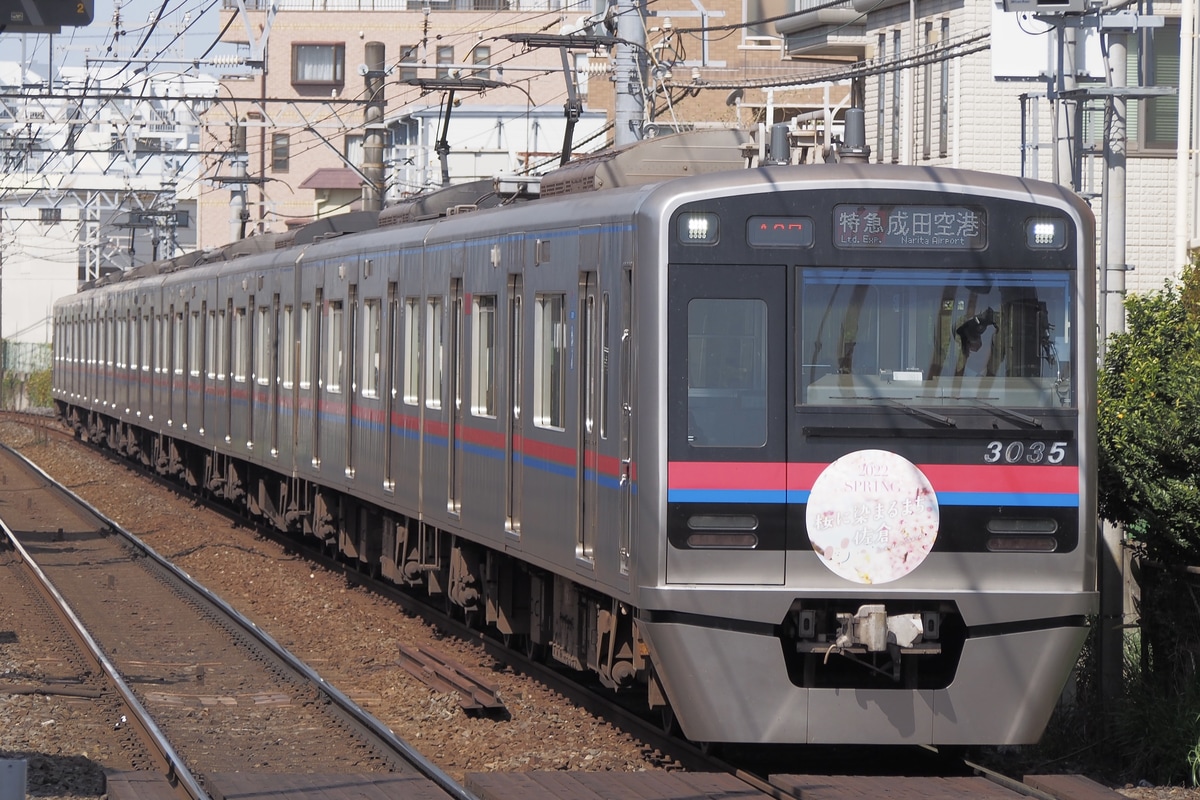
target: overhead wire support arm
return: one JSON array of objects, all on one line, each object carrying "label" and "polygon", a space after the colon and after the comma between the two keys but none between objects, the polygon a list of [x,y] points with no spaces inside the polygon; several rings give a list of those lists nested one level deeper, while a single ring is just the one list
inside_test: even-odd
[{"label": "overhead wire support arm", "polygon": [[558,47],[561,56],[563,72],[566,82],[568,99],[564,106],[564,113],[566,120],[562,150],[560,157],[560,166],[564,165],[570,160],[573,144],[573,134],[575,126],[583,111],[583,105],[578,96],[577,78],[567,52],[574,50],[594,50],[615,45],[618,39],[611,36],[579,35],[572,34],[560,35],[541,33],[513,33],[503,35],[498,38],[525,45],[528,48]]},{"label": "overhead wire support arm", "polygon": [[566,119],[563,144],[560,159],[560,166],[565,165],[569,160],[572,152],[574,128],[583,111],[582,102],[578,99],[576,78],[573,73],[568,56],[568,49],[564,46],[559,48],[564,73],[566,80],[568,100],[564,105],[564,112]]},{"label": "overhead wire support arm", "polygon": [[266,62],[266,49],[271,29],[278,7],[274,1],[267,3],[266,15],[260,35],[256,37],[251,22],[244,0],[236,0],[238,10],[243,20],[248,41],[250,45],[250,56],[247,60],[248,65],[261,69]]},{"label": "overhead wire support arm", "polygon": [[479,78],[412,78],[400,82],[420,88],[423,92],[440,91],[447,92],[439,137],[434,150],[440,157],[442,186],[450,186],[448,158],[450,150],[448,139],[448,128],[453,107],[455,93],[460,91],[479,92],[508,85],[503,82]]}]

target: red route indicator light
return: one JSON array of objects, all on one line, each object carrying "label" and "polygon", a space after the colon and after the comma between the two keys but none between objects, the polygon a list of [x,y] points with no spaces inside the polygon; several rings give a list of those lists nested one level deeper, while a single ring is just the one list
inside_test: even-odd
[{"label": "red route indicator light", "polygon": [[747,242],[753,247],[780,248],[810,247],[813,243],[813,219],[806,217],[798,217],[754,216],[749,218],[747,229]]}]

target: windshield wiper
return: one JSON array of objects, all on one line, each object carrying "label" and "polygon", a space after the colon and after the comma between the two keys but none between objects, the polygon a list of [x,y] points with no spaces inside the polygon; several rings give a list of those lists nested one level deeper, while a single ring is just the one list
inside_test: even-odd
[{"label": "windshield wiper", "polygon": [[958,427],[955,419],[932,412],[919,407],[907,405],[893,398],[876,398],[882,400],[914,416],[940,424],[946,427]]},{"label": "windshield wiper", "polygon": [[1044,428],[1042,422],[1038,419],[1013,410],[991,404],[976,398],[966,397],[954,397],[955,400],[965,401],[970,402],[987,409],[999,416],[1006,418],[1010,421],[1036,428]]}]

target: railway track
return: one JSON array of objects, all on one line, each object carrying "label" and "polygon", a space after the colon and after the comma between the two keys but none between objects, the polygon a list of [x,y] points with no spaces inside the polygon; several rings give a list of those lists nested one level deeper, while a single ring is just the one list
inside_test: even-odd
[{"label": "railway track", "polygon": [[[140,748],[181,797],[208,798],[205,786],[215,774],[239,772],[354,774],[378,773],[411,777],[410,791],[418,796],[471,798],[469,793],[237,612],[7,448],[0,448],[0,515],[15,555],[9,566],[20,565],[57,615],[57,623],[71,632],[79,646],[82,678],[99,697],[114,691],[122,708],[114,728],[128,726],[137,731]],[[95,683],[104,674],[108,686]]]},{"label": "railway track", "polygon": [[[898,769],[884,775],[857,775],[870,764],[864,760],[827,761],[817,748],[785,749],[765,761],[700,747],[665,734],[656,723],[611,703],[611,697],[590,691],[556,669],[535,660],[531,660],[388,585],[382,584],[313,549],[304,556],[338,572],[348,584],[357,584],[426,618],[447,636],[475,643],[505,669],[527,674],[576,705],[602,716],[645,743],[656,762],[680,773],[589,773],[580,771],[468,773],[462,786],[480,798],[588,797],[593,794],[638,797],[653,785],[661,797],[692,796],[700,789],[695,774],[706,775],[708,796],[820,800],[861,796],[877,796],[883,790],[895,796],[1008,798],[1031,797],[1041,800],[1112,800],[1120,795],[1072,776],[1052,776],[1057,782],[1042,781],[1035,786],[999,776],[975,765],[944,758],[928,760],[921,774],[900,774]],[[296,540],[280,537],[288,548],[296,548]],[[50,422],[48,430],[58,434],[63,431]],[[723,773],[726,777],[714,783],[711,777]],[[477,688],[464,690],[464,697],[477,692]],[[428,673],[441,672],[426,663]],[[872,757],[865,748],[861,757]],[[426,654],[426,647],[413,649]],[[845,774],[827,774],[838,769]]]}]

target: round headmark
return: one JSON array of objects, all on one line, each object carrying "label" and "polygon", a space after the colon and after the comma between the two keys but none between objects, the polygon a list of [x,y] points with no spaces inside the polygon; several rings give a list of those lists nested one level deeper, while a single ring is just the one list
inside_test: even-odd
[{"label": "round headmark", "polygon": [[939,527],[939,510],[936,496],[928,479],[915,465],[897,454],[880,450],[861,450],[843,456],[825,468],[815,481],[807,505],[806,519],[810,542],[825,566],[841,577],[863,584],[887,583],[904,576],[921,564],[933,547]]}]

